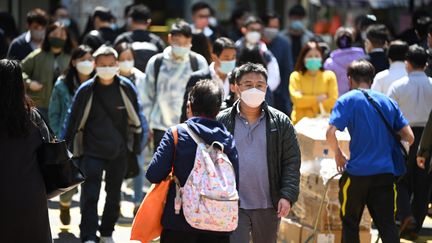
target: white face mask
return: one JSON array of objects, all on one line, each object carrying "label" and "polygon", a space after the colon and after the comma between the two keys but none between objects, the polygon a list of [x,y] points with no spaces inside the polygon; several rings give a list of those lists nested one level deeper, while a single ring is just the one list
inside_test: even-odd
[{"label": "white face mask", "polygon": [[259,32],[255,31],[250,31],[252,32],[248,32],[245,37],[246,41],[250,44],[256,44],[260,41],[261,37],[261,34]]},{"label": "white face mask", "polygon": [[185,56],[189,54],[191,47],[185,47],[174,45],[172,45],[172,53],[177,57],[183,58]]},{"label": "white face mask", "polygon": [[76,68],[79,73],[83,75],[89,75],[93,72],[94,68],[94,65],[92,61],[85,60],[85,61],[78,62],[76,65]]},{"label": "white face mask", "polygon": [[134,66],[134,60],[127,60],[125,61],[120,61],[119,64],[119,68],[120,72],[127,73],[131,71]]},{"label": "white face mask", "polygon": [[246,105],[252,108],[256,108],[258,107],[264,102],[265,98],[265,92],[255,88],[251,88],[253,89],[244,90],[246,91],[241,92],[240,97],[243,102],[245,102]]},{"label": "white face mask", "polygon": [[104,80],[109,80],[113,78],[118,73],[119,69],[119,67],[118,66],[115,66],[111,67],[96,67],[96,72],[99,78],[103,79]]}]

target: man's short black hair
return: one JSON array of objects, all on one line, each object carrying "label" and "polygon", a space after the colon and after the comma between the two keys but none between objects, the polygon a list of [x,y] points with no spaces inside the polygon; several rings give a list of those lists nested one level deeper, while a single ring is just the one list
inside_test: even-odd
[{"label": "man's short black hair", "polygon": [[244,23],[244,27],[246,27],[246,29],[249,25],[254,24],[258,24],[263,25],[263,23],[261,19],[255,16],[251,15],[252,16],[248,16]]},{"label": "man's short black hair", "polygon": [[266,70],[264,66],[260,64],[257,64],[248,62],[248,63],[241,65],[243,66],[238,67],[235,73],[235,81],[238,85],[243,76],[246,74],[251,73],[255,73],[260,74],[264,76],[266,83],[267,81],[268,75]]},{"label": "man's short black hair", "polygon": [[204,2],[195,2],[197,3],[193,4],[191,8],[192,14],[194,14],[198,11],[204,9],[209,9],[209,10],[212,14],[213,10],[212,8],[208,3]]},{"label": "man's short black hair", "polygon": [[266,27],[269,24],[270,20],[275,19],[275,18],[279,20],[280,20],[280,16],[275,12],[269,12],[265,13],[265,14],[261,16],[262,21]]},{"label": "man's short black hair", "polygon": [[371,84],[372,81],[375,75],[375,69],[372,64],[368,61],[363,59],[359,60],[356,60],[351,63],[348,67],[347,71],[347,75],[355,82],[359,84],[360,83],[364,83]]},{"label": "man's short black hair", "polygon": [[406,61],[410,63],[411,64],[413,68],[418,69],[424,68],[427,62],[428,56],[425,49],[422,47],[416,44],[410,46],[406,55]]},{"label": "man's short black hair", "polygon": [[389,32],[386,26],[381,24],[375,24],[370,26],[369,26],[366,31],[366,38],[371,42],[374,47],[383,47],[389,39]]},{"label": "man's short black hair", "polygon": [[134,22],[141,23],[148,23],[151,18],[151,11],[146,5],[142,4],[140,4],[132,6],[128,13],[128,17],[130,17]]},{"label": "man's short black hair", "polygon": [[224,49],[236,49],[235,44],[232,40],[226,37],[221,37],[216,39],[213,45],[213,52],[216,56],[220,56]]},{"label": "man's short black hair", "polygon": [[190,92],[188,97],[188,101],[190,102],[192,110],[194,116],[203,116],[214,119],[219,112],[222,104],[223,94],[222,88],[220,86],[216,81],[208,79],[204,79],[197,82]]},{"label": "man's short black hair", "polygon": [[428,34],[431,35],[432,35],[432,22],[428,27]]},{"label": "man's short black hair", "polygon": [[392,41],[389,46],[387,53],[389,59],[394,62],[397,61],[404,61],[405,59],[406,54],[408,51],[409,46],[408,45],[406,42],[399,40],[395,40],[397,41]]},{"label": "man's short black hair", "polygon": [[37,8],[28,12],[26,18],[27,24],[30,25],[33,23],[36,23],[43,26],[47,26],[48,22],[48,17],[45,11],[39,8]]},{"label": "man's short black hair", "polygon": [[97,16],[101,21],[106,22],[110,22],[112,21],[114,17],[110,9],[101,6],[97,6],[94,11],[92,15],[93,21]]},{"label": "man's short black hair", "polygon": [[190,26],[188,23],[181,19],[177,19],[176,22],[171,25],[171,27],[170,34],[174,36],[175,35],[182,35],[188,38],[192,38],[192,31]]}]

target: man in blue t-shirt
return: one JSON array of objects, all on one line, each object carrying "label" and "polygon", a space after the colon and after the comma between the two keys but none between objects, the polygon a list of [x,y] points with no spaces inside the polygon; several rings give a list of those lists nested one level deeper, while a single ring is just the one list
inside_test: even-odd
[{"label": "man in blue t-shirt", "polygon": [[[378,229],[383,242],[399,242],[399,237],[395,222],[394,213],[396,209],[394,177],[400,174],[392,159],[392,150],[396,143],[379,114],[363,93],[364,90],[373,98],[387,120],[404,141],[412,144],[414,138],[410,127],[395,102],[387,97],[377,92],[369,90],[374,76],[374,68],[367,60],[353,61],[348,68],[348,77],[352,91],[345,94],[338,99],[330,117],[330,125],[327,132],[327,140],[335,154],[336,164],[339,172],[345,171],[340,180],[340,189],[339,196],[341,207],[341,217],[343,225],[342,236],[342,242],[359,243],[359,223],[365,206],[367,206],[372,217]],[[337,130],[343,131],[347,127],[351,137],[349,158],[341,151],[335,134]]]}]

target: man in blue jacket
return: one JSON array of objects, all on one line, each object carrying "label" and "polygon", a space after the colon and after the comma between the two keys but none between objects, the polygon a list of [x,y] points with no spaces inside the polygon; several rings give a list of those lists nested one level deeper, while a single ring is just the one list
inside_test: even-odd
[{"label": "man in blue jacket", "polygon": [[[80,158],[80,166],[87,180],[82,185],[80,204],[81,212],[80,236],[83,242],[98,242],[96,232],[98,228],[101,236],[101,242],[112,242],[112,233],[120,211],[120,198],[121,186],[127,170],[126,158],[128,151],[139,154],[144,146],[140,143],[145,142],[148,133],[147,124],[142,114],[136,91],[133,84],[128,80],[118,75],[117,53],[112,47],[101,46],[93,55],[95,59],[97,76],[81,85],[76,94],[67,116],[63,136],[67,142],[71,144],[74,157]],[[102,179],[102,175],[105,170],[105,190],[107,195],[100,227],[98,223],[97,205]]]}]

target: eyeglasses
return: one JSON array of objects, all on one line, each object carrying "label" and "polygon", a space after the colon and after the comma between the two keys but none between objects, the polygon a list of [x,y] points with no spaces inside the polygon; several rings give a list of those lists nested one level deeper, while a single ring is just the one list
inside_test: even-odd
[{"label": "eyeglasses", "polygon": [[239,83],[238,86],[240,87],[245,90],[246,90],[250,89],[255,88],[259,90],[264,91],[267,89],[267,83],[263,81],[260,81],[256,83],[254,83],[250,81],[245,81],[247,82]]}]

